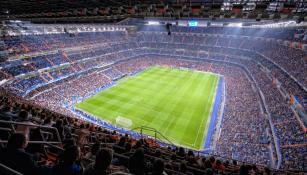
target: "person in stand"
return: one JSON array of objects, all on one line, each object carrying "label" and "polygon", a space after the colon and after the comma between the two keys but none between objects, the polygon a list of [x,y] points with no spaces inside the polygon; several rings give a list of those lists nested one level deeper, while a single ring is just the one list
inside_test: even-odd
[{"label": "person in stand", "polygon": [[24,151],[27,146],[27,140],[24,134],[20,133],[16,133],[12,135],[11,135],[8,141],[7,148],[1,150],[0,155],[0,162],[5,165],[23,174],[24,175],[38,175],[42,174],[41,169],[34,160],[32,155]]},{"label": "person in stand", "polygon": [[79,147],[75,145],[69,147],[67,147],[61,156],[60,159],[59,163],[53,167],[53,174],[56,175],[83,175],[83,168],[81,164],[80,163],[80,152],[81,152]]},{"label": "person in stand", "polygon": [[[36,127],[32,126],[22,125],[17,125],[16,129],[16,133],[20,133],[24,134],[27,140],[27,142],[30,138],[30,129],[34,129]],[[21,110],[18,115],[18,122],[25,124],[33,125],[34,124],[30,121],[29,117],[28,112],[24,110]]]},{"label": "person in stand", "polygon": [[84,175],[106,175],[111,173],[110,166],[113,158],[113,154],[112,150],[106,148],[102,148],[104,149],[99,150],[96,155],[96,158],[94,163],[89,164],[85,170]]},{"label": "person in stand", "polygon": [[146,166],[145,161],[144,152],[142,148],[138,148],[134,153],[129,159],[129,169],[130,173],[137,175],[144,175],[146,170]]}]

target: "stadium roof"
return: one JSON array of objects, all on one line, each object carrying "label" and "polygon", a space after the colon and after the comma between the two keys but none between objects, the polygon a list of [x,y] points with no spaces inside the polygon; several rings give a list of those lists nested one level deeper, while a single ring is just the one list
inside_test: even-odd
[{"label": "stadium roof", "polygon": [[301,18],[307,17],[307,1],[303,0],[105,0],[85,0],[81,1],[67,0],[3,0],[0,4],[0,19],[33,18],[57,18],[86,17],[108,17],[114,19],[122,19],[128,17],[175,17],[179,18],[186,17],[195,17],[208,18],[213,17],[217,18],[221,16],[224,18],[245,18],[256,19],[271,18],[278,19],[293,18],[293,16],[298,16]]},{"label": "stadium roof", "polygon": [[85,0],[81,1],[67,0],[39,0],[41,1],[35,0],[2,0],[0,8],[2,13],[8,12],[12,14],[32,13],[53,12],[57,12],[61,11],[81,8],[112,7],[124,6],[145,5],[158,4],[163,5],[161,4],[168,5],[187,5],[191,6],[196,5],[205,5],[210,6],[217,5],[221,5],[224,3],[228,3],[236,5],[243,5],[249,3],[255,3],[258,5],[267,5],[272,2],[284,3],[287,5],[294,6],[304,1],[305,0],[105,0],[107,1],[99,0]]}]

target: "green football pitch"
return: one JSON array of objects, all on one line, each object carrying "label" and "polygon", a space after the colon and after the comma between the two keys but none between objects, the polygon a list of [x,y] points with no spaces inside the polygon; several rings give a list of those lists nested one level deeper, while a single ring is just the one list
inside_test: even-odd
[{"label": "green football pitch", "polygon": [[[158,131],[174,144],[198,150],[202,150],[211,118],[212,109],[216,93],[219,76],[214,74],[183,69],[178,69],[158,67],[151,67],[133,76],[130,76],[120,80],[113,86],[87,99],[80,103],[76,104],[76,108],[82,111],[102,119],[103,120],[116,125],[116,120],[119,116],[133,122],[129,129],[145,126],[154,128]],[[149,132],[147,134],[152,135]]]}]

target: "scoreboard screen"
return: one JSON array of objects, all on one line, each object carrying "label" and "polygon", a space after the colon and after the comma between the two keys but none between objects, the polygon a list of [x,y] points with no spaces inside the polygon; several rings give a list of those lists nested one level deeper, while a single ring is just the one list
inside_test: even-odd
[{"label": "scoreboard screen", "polygon": [[192,20],[193,21],[188,21],[188,26],[191,27],[197,27],[198,25],[198,21]]}]

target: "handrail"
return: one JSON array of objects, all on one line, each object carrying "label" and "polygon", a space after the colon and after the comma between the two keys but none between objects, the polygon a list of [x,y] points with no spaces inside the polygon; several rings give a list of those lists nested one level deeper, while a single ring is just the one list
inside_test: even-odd
[{"label": "handrail", "polygon": [[29,141],[29,143],[47,143],[56,144],[61,143],[61,139],[58,131],[57,128],[53,127],[46,126],[33,124],[29,124],[20,122],[10,121],[0,120],[0,123],[12,125],[11,126],[12,129],[6,128],[0,128],[0,130],[12,131],[14,133],[16,132],[13,126],[13,125],[17,125],[30,126],[34,127],[47,129],[55,131],[58,142],[53,142],[55,141],[51,142],[45,141],[44,137],[43,140],[44,141]]},{"label": "handrail", "polygon": [[[190,166],[188,164],[187,169],[194,171],[196,171],[202,174],[205,174],[205,170],[198,168],[194,168],[196,167]],[[152,159],[156,159],[156,157],[148,154],[145,154],[145,157],[148,157]],[[180,166],[180,163],[175,161],[175,162],[172,163],[175,164],[178,166]]]},{"label": "handrail", "polygon": [[[28,141],[29,144],[61,144],[61,142],[56,142],[50,141],[52,142],[44,141]],[[0,140],[0,143],[8,143],[8,140]]]},{"label": "handrail", "polygon": [[158,133],[161,137],[162,136],[163,139],[166,139],[164,140],[160,140],[162,141],[164,142],[165,140],[168,142],[170,143],[168,144],[175,145],[172,141],[171,141],[165,136],[160,132],[154,128],[146,126],[141,126],[134,128],[130,131],[132,131],[140,129],[140,133],[142,138],[143,136],[143,130],[153,131],[155,133],[154,137],[155,141],[158,140],[159,140],[161,139],[157,139],[157,135]]},{"label": "handrail", "polygon": [[0,173],[2,174],[3,173],[9,175],[23,175],[23,174],[13,169],[12,169],[9,167],[1,163],[0,164]]}]

